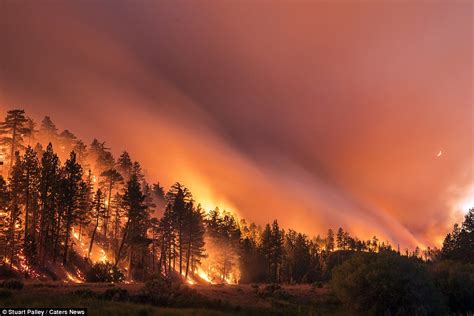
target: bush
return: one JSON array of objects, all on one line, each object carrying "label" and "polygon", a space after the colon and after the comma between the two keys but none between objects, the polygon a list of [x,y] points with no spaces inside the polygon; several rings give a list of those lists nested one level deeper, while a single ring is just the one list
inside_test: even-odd
[{"label": "bush", "polygon": [[8,290],[0,289],[0,300],[2,299],[6,299],[11,297],[12,296],[12,292]]},{"label": "bush", "polygon": [[5,280],[3,283],[3,287],[7,289],[18,290],[19,290],[23,289],[24,285],[24,284],[21,280],[13,279],[8,279],[10,280]]},{"label": "bush", "polygon": [[290,298],[290,294],[283,290],[279,284],[270,284],[265,286],[262,290],[258,292],[258,295],[263,298],[273,298],[283,300]]},{"label": "bush", "polygon": [[124,276],[122,272],[116,267],[111,263],[107,262],[105,263],[98,263],[94,264],[91,268],[86,274],[86,282],[118,282],[123,281]]},{"label": "bush", "polygon": [[195,290],[186,285],[180,277],[172,274],[171,276],[166,277],[158,275],[146,282],[142,293],[133,298],[137,301],[143,301],[151,303],[155,305],[162,306],[196,307],[204,307],[214,305],[222,305],[211,301],[204,296],[200,294]]},{"label": "bush", "polygon": [[20,273],[19,273],[14,270],[9,270],[11,269],[7,266],[9,265],[0,265],[0,276],[2,279],[15,278],[19,278],[21,277]]},{"label": "bush", "polygon": [[333,270],[331,282],[332,288],[335,294],[348,308],[358,312],[381,314],[443,314],[446,310],[442,302],[442,296],[434,286],[426,270],[415,259],[404,257],[390,253],[358,253]]},{"label": "bush", "polygon": [[75,291],[74,290],[73,294],[82,298],[92,298],[96,297],[96,294],[92,291],[89,289],[79,289]]},{"label": "bush", "polygon": [[441,261],[433,265],[430,270],[432,274],[436,287],[440,290],[445,297],[451,312],[458,314],[465,314],[467,315],[474,312],[474,264],[462,264],[464,263],[448,260]]},{"label": "bush", "polygon": [[108,289],[103,293],[99,295],[99,298],[102,299],[116,301],[127,301],[130,299],[130,295],[126,289],[116,288],[112,288]]}]

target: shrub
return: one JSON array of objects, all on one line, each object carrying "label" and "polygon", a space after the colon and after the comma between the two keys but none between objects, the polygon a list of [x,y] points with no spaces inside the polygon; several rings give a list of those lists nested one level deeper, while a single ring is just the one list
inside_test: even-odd
[{"label": "shrub", "polygon": [[10,280],[5,280],[3,283],[3,287],[7,289],[18,290],[19,290],[23,289],[24,285],[24,284],[21,280],[13,279],[8,279]]},{"label": "shrub", "polygon": [[20,273],[19,273],[14,270],[10,270],[8,266],[9,265],[0,265],[0,276],[2,279],[13,278],[17,278],[21,277]]},{"label": "shrub", "polygon": [[270,284],[265,286],[262,290],[258,292],[259,296],[263,298],[288,299],[291,296],[284,290],[283,290],[279,284]]},{"label": "shrub", "polygon": [[142,293],[134,297],[134,300],[150,302],[155,305],[162,306],[196,307],[208,306],[214,304],[207,298],[185,284],[179,276],[172,276],[166,277],[158,275],[146,282]]},{"label": "shrub", "polygon": [[442,314],[446,311],[442,303],[442,297],[433,284],[426,270],[416,260],[390,253],[358,253],[333,270],[331,282],[332,288],[336,296],[349,308],[358,312],[381,314]]},{"label": "shrub", "polygon": [[6,299],[11,297],[12,296],[12,292],[8,290],[0,289],[0,300],[2,299]]},{"label": "shrub", "polygon": [[73,294],[80,297],[85,298],[91,298],[96,297],[96,294],[92,291],[89,289],[79,289],[75,291],[74,290]]},{"label": "shrub", "polygon": [[451,312],[458,314],[465,314],[467,315],[474,312],[474,264],[462,264],[464,263],[448,260],[444,260],[433,265],[430,270],[432,274],[436,287],[440,290],[445,297]]},{"label": "shrub", "polygon": [[116,301],[128,301],[130,297],[129,293],[126,289],[116,288],[111,288],[106,290],[106,291],[99,295],[99,298],[102,299]]},{"label": "shrub", "polygon": [[98,263],[94,264],[91,268],[86,274],[86,282],[119,282],[123,280],[124,276],[122,272],[116,267],[111,263],[107,262],[105,263]]}]

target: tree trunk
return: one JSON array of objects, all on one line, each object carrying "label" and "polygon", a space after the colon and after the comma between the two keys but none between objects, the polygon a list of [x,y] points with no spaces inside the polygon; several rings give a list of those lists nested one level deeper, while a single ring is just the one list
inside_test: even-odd
[{"label": "tree trunk", "polygon": [[99,224],[99,217],[97,214],[96,220],[96,224],[94,228],[93,233],[92,232],[91,239],[88,254],[88,258],[90,258],[90,256],[92,249],[95,237],[96,232]]},{"label": "tree trunk", "polygon": [[116,255],[116,258],[114,266],[116,267],[118,264],[120,260],[121,254],[128,232],[130,220],[130,217],[129,217],[125,226],[124,231],[123,237],[119,248]]},{"label": "tree trunk", "polygon": [[187,252],[186,259],[186,264],[185,279],[187,279],[189,270],[190,257],[191,253],[191,237],[189,240]]},{"label": "tree trunk", "polygon": [[67,262],[69,246],[70,232],[72,222],[71,218],[72,216],[70,207],[69,206],[68,214],[66,218],[66,231],[65,244],[63,261],[63,265],[65,266]]},{"label": "tree trunk", "polygon": [[183,254],[182,247],[183,249],[182,232],[180,228],[179,235],[179,268],[180,276],[182,276],[182,258]]},{"label": "tree trunk", "polygon": [[15,151],[16,133],[17,128],[15,123],[13,128],[12,135],[11,149],[10,158],[10,163],[9,170],[8,174],[10,175],[12,170],[14,157]]},{"label": "tree trunk", "polygon": [[27,172],[26,179],[26,183],[25,202],[25,224],[24,241],[24,245],[26,246],[28,239],[29,221],[28,216],[29,218],[29,197],[30,193],[29,186],[29,172]]},{"label": "tree trunk", "polygon": [[[109,192],[107,205],[106,212],[104,220],[104,239],[107,240],[107,234],[108,224],[109,212],[111,200],[112,191],[113,183],[114,182],[110,181],[109,188]],[[107,246],[107,243],[106,244]]]}]

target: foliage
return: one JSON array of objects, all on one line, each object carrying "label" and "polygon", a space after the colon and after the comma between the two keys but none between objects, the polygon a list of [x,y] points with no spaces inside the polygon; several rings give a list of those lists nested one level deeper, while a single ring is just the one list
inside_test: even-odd
[{"label": "foliage", "polygon": [[289,293],[284,290],[279,284],[271,284],[267,285],[257,292],[260,297],[265,298],[271,298],[285,300],[289,299],[291,297]]},{"label": "foliage", "polygon": [[3,288],[15,290],[19,290],[23,289],[24,285],[24,284],[21,280],[15,279],[8,279],[10,280],[5,280],[2,284]]},{"label": "foliage", "polygon": [[141,299],[146,302],[150,302],[155,305],[162,306],[172,306],[189,307],[210,306],[214,303],[204,296],[200,294],[195,290],[186,285],[178,275],[172,274],[172,276],[165,277],[160,275],[154,277],[150,280],[146,282],[143,290]]},{"label": "foliage", "polygon": [[331,285],[336,296],[349,308],[358,312],[368,312],[378,314],[441,314],[445,311],[440,294],[434,286],[426,271],[416,259],[404,257],[391,253],[358,253],[333,270]]},{"label": "foliage", "polygon": [[7,299],[11,297],[12,296],[12,292],[8,290],[0,289],[0,300]]},{"label": "foliage", "polygon": [[463,261],[463,262],[474,263],[474,208],[469,210],[465,216],[464,221],[460,227],[457,223],[454,226],[452,232],[447,235],[443,243],[442,254],[443,259],[453,259]]},{"label": "foliage", "polygon": [[123,280],[124,276],[122,272],[115,266],[111,263],[107,262],[104,263],[101,262],[94,264],[86,274],[86,282],[119,282]]},{"label": "foliage", "polygon": [[116,301],[127,301],[130,299],[130,295],[128,291],[125,289],[115,287],[113,288],[108,289],[99,295],[98,294],[98,298],[107,300]]},{"label": "foliage", "polygon": [[434,264],[430,267],[430,271],[437,286],[445,297],[451,312],[458,314],[469,314],[474,312],[474,264],[467,264],[451,260],[444,260]]}]

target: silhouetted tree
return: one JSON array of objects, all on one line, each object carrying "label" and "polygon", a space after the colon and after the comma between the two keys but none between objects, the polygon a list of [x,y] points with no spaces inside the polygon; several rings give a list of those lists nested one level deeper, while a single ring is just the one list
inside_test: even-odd
[{"label": "silhouetted tree", "polygon": [[25,225],[24,232],[24,248],[26,256],[29,260],[33,260],[37,250],[36,238],[36,234],[38,219],[39,203],[38,205],[39,196],[40,174],[40,165],[36,154],[30,146],[28,146],[25,152],[22,164],[21,187],[21,192],[23,200],[25,212],[24,213],[24,221]]},{"label": "silhouetted tree", "polygon": [[127,151],[123,151],[117,161],[117,169],[125,180],[125,182],[129,180],[132,173],[133,165],[133,163],[128,152]]},{"label": "silhouetted tree", "polygon": [[54,142],[56,141],[58,136],[57,133],[58,129],[49,116],[45,116],[42,121],[41,124],[39,132],[40,137],[47,142]]},{"label": "silhouetted tree", "polygon": [[329,252],[334,250],[334,233],[332,229],[329,229],[327,234],[326,243],[326,250],[329,251]]},{"label": "silhouetted tree", "polygon": [[465,262],[474,263],[474,208],[468,211],[461,226],[457,224],[454,225],[452,232],[447,234],[443,243],[443,247],[441,251],[443,258],[459,260]]},{"label": "silhouetted tree", "polygon": [[59,199],[60,179],[60,164],[57,155],[55,154],[51,143],[50,142],[41,158],[41,168],[39,190],[40,211],[39,246],[41,264],[44,265],[48,253],[53,249],[53,245],[56,238],[56,232],[55,228],[58,221],[57,210],[57,204]]},{"label": "silhouetted tree", "polygon": [[127,217],[127,221],[124,228],[121,242],[116,255],[115,266],[119,263],[122,258],[122,252],[126,244],[129,248],[129,271],[131,275],[133,273],[134,253],[135,248],[149,244],[149,240],[146,236],[149,225],[149,219],[146,205],[144,204],[145,200],[145,196],[142,192],[141,187],[136,174],[133,174],[127,184],[123,198],[123,206]]},{"label": "silhouetted tree", "polygon": [[78,220],[78,216],[81,205],[81,188],[83,172],[81,167],[77,162],[75,152],[71,152],[69,158],[66,162],[63,170],[62,193],[62,197],[65,209],[64,221],[65,227],[64,253],[63,254],[63,264],[66,265],[68,258],[68,253],[70,241],[71,230],[73,226]]},{"label": "silhouetted tree", "polygon": [[115,169],[110,169],[101,173],[101,178],[102,176],[105,180],[106,185],[107,187],[107,191],[108,195],[106,205],[106,214],[104,220],[104,228],[103,235],[104,233],[104,238],[107,238],[108,219],[110,215],[110,206],[112,197],[112,193],[116,185],[122,182],[123,178],[119,172]]},{"label": "silhouetted tree", "polygon": [[99,189],[98,189],[95,194],[94,198],[92,211],[92,215],[94,226],[90,240],[90,243],[88,252],[88,256],[90,259],[90,257],[94,243],[97,231],[100,221],[104,218],[105,214],[105,209],[104,198],[101,190]]},{"label": "silhouetted tree", "polygon": [[11,170],[15,159],[14,156],[16,151],[23,149],[23,137],[29,134],[30,130],[28,124],[28,119],[25,115],[24,110],[11,110],[8,111],[4,121],[0,123],[0,145],[4,145],[9,147],[10,151],[9,156],[9,173]]}]

